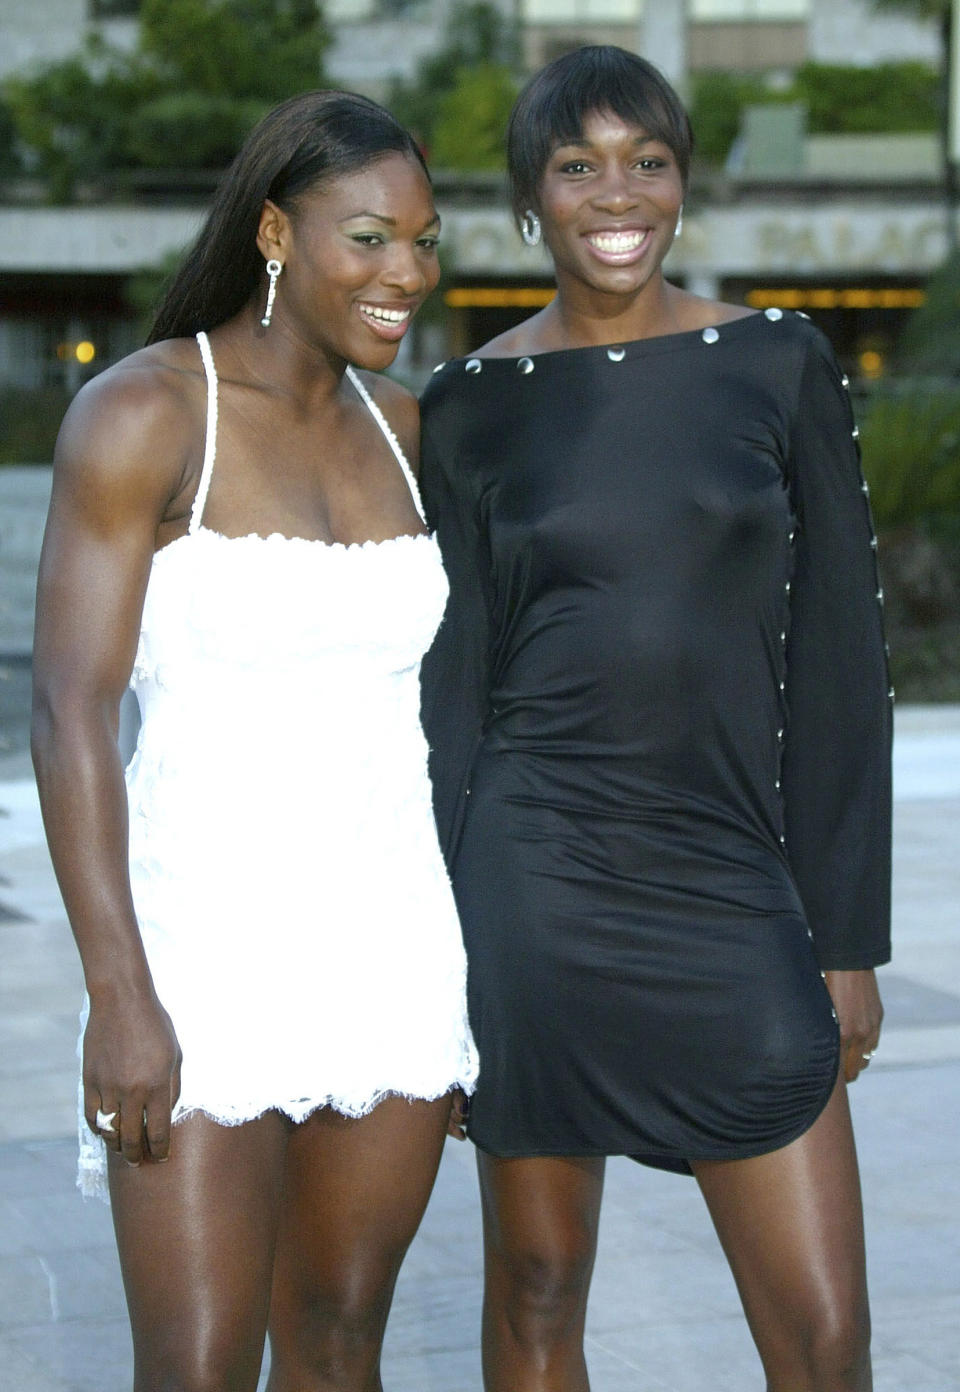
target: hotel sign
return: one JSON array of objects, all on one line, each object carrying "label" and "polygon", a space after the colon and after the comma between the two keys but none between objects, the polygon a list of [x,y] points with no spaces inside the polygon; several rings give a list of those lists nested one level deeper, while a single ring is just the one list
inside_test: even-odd
[{"label": "hotel sign", "polygon": [[[685,216],[684,233],[669,257],[668,268],[678,274],[722,276],[790,275],[847,276],[868,272],[891,275],[927,275],[942,263],[948,246],[946,213],[933,202],[907,204],[893,195],[889,200],[864,202],[852,199],[812,206],[808,203],[790,205],[785,199],[753,200],[748,206],[693,209]],[[442,209],[444,262],[455,274],[497,277],[549,275],[549,261],[542,249],[532,252],[524,247],[506,211]]]}]

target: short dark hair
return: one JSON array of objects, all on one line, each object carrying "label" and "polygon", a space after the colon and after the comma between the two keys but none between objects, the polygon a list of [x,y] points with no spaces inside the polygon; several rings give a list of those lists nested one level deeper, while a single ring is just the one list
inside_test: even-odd
[{"label": "short dark hair", "polygon": [[203,227],[166,292],[146,342],[150,343],[212,329],[232,318],[248,302],[264,275],[264,262],[256,241],[262,207],[267,197],[289,214],[295,213],[297,198],[322,181],[357,171],[390,154],[399,153],[419,163],[429,181],[429,172],[415,140],[387,110],[365,97],[344,91],[328,90],[303,93],[276,106],[255,126],[219,185]]},{"label": "short dark hair", "polygon": [[655,66],[635,54],[614,45],[585,46],[561,56],[539,71],[520,93],[510,117],[507,140],[513,209],[519,221],[527,207],[536,206],[538,189],[551,154],[557,145],[582,139],[584,119],[593,112],[607,111],[641,128],[668,147],[675,156],[683,182],[687,182],[694,141],[688,115],[676,92]]}]

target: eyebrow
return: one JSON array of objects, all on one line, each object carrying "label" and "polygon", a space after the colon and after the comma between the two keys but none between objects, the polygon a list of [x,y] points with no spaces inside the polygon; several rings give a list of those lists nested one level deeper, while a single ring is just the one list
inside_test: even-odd
[{"label": "eyebrow", "polygon": [[[368,218],[390,227],[397,227],[397,219],[386,215],[366,210],[362,210],[338,220],[342,223],[362,218]],[[440,227],[441,221],[438,213],[424,224],[424,229],[435,226]]]}]

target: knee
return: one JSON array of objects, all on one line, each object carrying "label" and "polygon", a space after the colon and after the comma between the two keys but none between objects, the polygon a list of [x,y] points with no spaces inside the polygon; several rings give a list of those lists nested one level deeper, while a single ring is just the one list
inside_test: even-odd
[{"label": "knee", "polygon": [[796,1322],[791,1335],[781,1347],[776,1370],[770,1369],[769,1386],[774,1389],[803,1387],[811,1392],[861,1392],[870,1385],[870,1322],[867,1310],[845,1310],[838,1306],[820,1311],[814,1316]]},{"label": "knee", "polygon": [[272,1362],[279,1386],[305,1388],[320,1386],[332,1388],[365,1385],[364,1379],[378,1363],[393,1283],[387,1282],[355,1282],[343,1289],[300,1291],[280,1301],[274,1300],[270,1324],[270,1338]]},{"label": "knee", "polygon": [[161,1351],[152,1356],[136,1359],[134,1392],[255,1392],[259,1378],[261,1359],[239,1358],[233,1349],[204,1350],[201,1354],[179,1348],[166,1354]]},{"label": "knee", "polygon": [[868,1310],[864,1309],[859,1311],[832,1311],[820,1319],[809,1340],[808,1356],[810,1372],[810,1385],[814,1392],[859,1392],[869,1384],[870,1348],[870,1322]]},{"label": "knee", "polygon": [[492,1274],[487,1288],[499,1289],[510,1323],[519,1329],[560,1332],[581,1319],[585,1310],[593,1264],[593,1245],[584,1234],[583,1240],[573,1239],[560,1243],[526,1245],[497,1250],[491,1262],[488,1252],[488,1269]]}]

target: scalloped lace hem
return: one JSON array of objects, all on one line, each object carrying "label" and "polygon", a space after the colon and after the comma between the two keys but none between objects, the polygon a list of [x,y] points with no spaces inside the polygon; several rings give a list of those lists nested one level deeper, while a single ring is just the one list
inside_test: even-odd
[{"label": "scalloped lace hem", "polygon": [[[465,1078],[452,1081],[435,1091],[407,1092],[392,1088],[381,1089],[362,1102],[350,1103],[341,1098],[304,1099],[265,1105],[256,1110],[237,1108],[222,1113],[198,1104],[175,1109],[174,1125],[193,1115],[204,1115],[217,1124],[230,1127],[259,1119],[269,1111],[276,1110],[298,1125],[317,1111],[328,1108],[349,1119],[359,1119],[368,1115],[388,1098],[401,1098],[407,1101],[435,1101],[458,1087],[469,1094],[473,1092],[476,1080],[476,1070],[470,1070]],[[106,1150],[103,1142],[89,1133],[85,1121],[81,1119],[81,1133],[76,1186],[84,1198],[96,1198],[109,1203],[106,1169]]]}]

